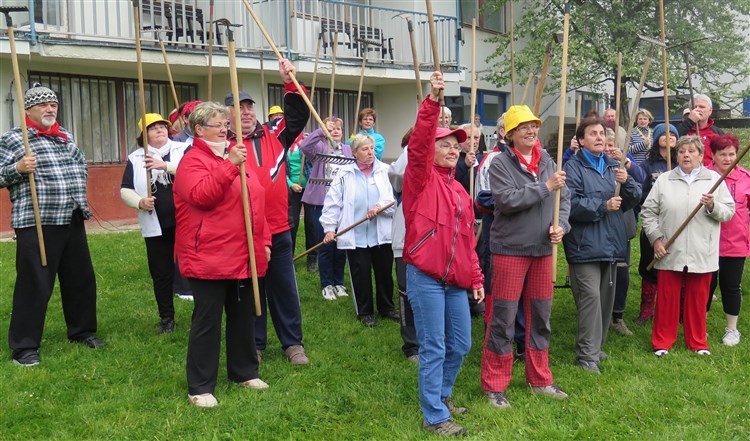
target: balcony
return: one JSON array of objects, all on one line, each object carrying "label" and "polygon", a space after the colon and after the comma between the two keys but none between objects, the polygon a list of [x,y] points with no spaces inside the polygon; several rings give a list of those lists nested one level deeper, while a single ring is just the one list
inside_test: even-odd
[{"label": "balcony", "polygon": [[[255,0],[251,4],[279,50],[290,59],[313,60],[318,50],[322,59],[331,58],[335,42],[337,60],[359,62],[364,56],[370,66],[386,65],[390,67],[413,68],[413,62],[407,20],[413,23],[419,65],[428,69],[433,65],[426,13],[328,0]],[[18,31],[27,35],[18,35],[19,40],[26,38],[33,44],[75,44],[95,46],[134,47],[135,41],[134,8],[132,2],[125,0],[114,1],[34,0],[9,2],[15,5],[26,5],[33,14],[14,14],[13,19]],[[227,17],[240,27],[234,28],[235,44],[238,57],[257,56],[259,52],[270,52],[270,47],[241,0],[210,2],[206,0],[142,0],[137,3],[141,23],[141,39],[144,47],[156,47],[159,38],[163,39],[168,49],[185,53],[206,54],[209,42],[210,18],[210,3],[214,3],[214,20]],[[457,70],[459,57],[458,23],[455,17],[435,15],[436,32],[443,69]],[[214,50],[220,53],[227,50],[224,27],[214,25]]]}]

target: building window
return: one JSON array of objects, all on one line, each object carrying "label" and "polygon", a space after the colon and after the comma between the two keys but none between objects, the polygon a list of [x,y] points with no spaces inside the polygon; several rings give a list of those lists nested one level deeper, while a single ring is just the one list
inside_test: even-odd
[{"label": "building window", "polygon": [[[138,80],[114,78],[29,72],[29,82],[38,82],[54,91],[58,96],[59,103],[58,120],[61,126],[72,132],[77,145],[83,151],[88,163],[107,165],[123,163],[128,154],[136,148],[136,138],[139,133],[137,123],[140,118],[140,105],[138,101]],[[147,113],[156,112],[166,117],[174,107],[169,82],[148,80],[144,84]],[[174,83],[180,102],[192,101],[197,95],[197,85],[188,83]]]},{"label": "building window", "polygon": [[[508,93],[481,90],[477,90],[477,106],[476,113],[480,115],[482,125],[491,126],[495,126],[498,118],[506,111],[507,107]],[[466,123],[471,116],[471,109],[470,88],[461,88],[461,94],[463,98],[463,122]]]},{"label": "building window", "polygon": [[[333,113],[337,118],[342,120],[344,142],[352,132],[355,127],[358,112],[355,108],[357,103],[357,91],[343,90],[334,90]],[[329,115],[327,115],[330,104],[330,89],[324,89],[316,88],[315,95],[311,100],[322,119],[326,119]],[[279,84],[268,84],[268,106],[278,105],[283,107],[284,86]],[[359,110],[369,107],[374,109],[374,97],[372,92],[362,92]],[[317,129],[319,126],[316,120],[311,115],[308,125],[310,131]],[[263,111],[267,112],[268,108]]]},{"label": "building window", "polygon": [[500,10],[490,10],[490,7],[486,7],[488,0],[460,0],[460,18],[462,25],[470,27],[473,18],[477,18],[477,27],[482,30],[494,33],[506,33],[506,11],[509,6],[507,3],[502,6]]}]

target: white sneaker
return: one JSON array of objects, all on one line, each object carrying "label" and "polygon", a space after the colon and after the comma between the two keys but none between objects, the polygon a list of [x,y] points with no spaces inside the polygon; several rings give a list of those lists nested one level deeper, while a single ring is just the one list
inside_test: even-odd
[{"label": "white sneaker", "polygon": [[208,394],[192,395],[188,395],[189,401],[197,407],[204,408],[212,408],[219,404],[215,397],[211,394],[207,393]]},{"label": "white sneaker", "polygon": [[706,349],[703,349],[695,351],[696,354],[703,356],[710,356],[711,354],[712,353],[708,350]]},{"label": "white sneaker", "polygon": [[727,346],[735,346],[739,344],[740,340],[741,333],[737,330],[732,330],[728,328],[725,328],[725,334],[722,340],[723,344]]},{"label": "white sneaker", "polygon": [[241,387],[254,389],[259,390],[268,389],[269,385],[259,378],[249,380],[239,383]]},{"label": "white sneaker", "polygon": [[346,292],[346,288],[342,285],[336,285],[335,288],[335,293],[337,297],[348,297],[348,293]]},{"label": "white sneaker", "polygon": [[668,354],[668,350],[661,349],[659,350],[654,351],[654,355],[659,358],[661,358]]},{"label": "white sneaker", "polygon": [[176,293],[175,296],[182,300],[189,301],[194,301],[194,299],[192,295],[186,294]]},{"label": "white sneaker", "polygon": [[322,295],[325,300],[336,300],[336,289],[331,285],[327,285],[322,291]]}]

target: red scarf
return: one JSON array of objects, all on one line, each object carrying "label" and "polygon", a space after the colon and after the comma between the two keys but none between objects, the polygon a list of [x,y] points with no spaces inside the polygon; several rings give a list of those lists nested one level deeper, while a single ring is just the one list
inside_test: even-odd
[{"label": "red scarf", "polygon": [[56,136],[62,138],[66,143],[69,137],[60,131],[60,124],[56,121],[49,129],[45,129],[39,126],[30,119],[27,114],[26,121],[27,127],[32,128],[38,131],[37,136],[47,136],[52,137]]},{"label": "red scarf", "polygon": [[511,149],[519,159],[520,163],[524,165],[529,172],[535,175],[538,175],[538,165],[541,159],[541,155],[539,147],[535,145],[532,149],[532,154],[531,163],[527,162],[523,155],[514,147],[511,147]]}]

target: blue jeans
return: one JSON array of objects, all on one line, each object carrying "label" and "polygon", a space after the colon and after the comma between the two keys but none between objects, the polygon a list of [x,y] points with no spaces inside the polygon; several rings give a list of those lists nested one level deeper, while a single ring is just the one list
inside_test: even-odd
[{"label": "blue jeans", "polygon": [[[320,280],[321,288],[328,286],[344,285],[344,270],[346,263],[346,251],[337,249],[337,243],[333,242],[323,246],[318,249],[318,269]],[[305,209],[310,211],[305,216],[309,214],[312,218],[316,244],[322,242],[324,238],[323,228],[319,220],[322,213],[322,206],[305,204]]]},{"label": "blue jeans", "polygon": [[471,348],[471,323],[468,300],[465,289],[441,284],[409,263],[406,268],[407,274],[407,295],[412,307],[419,346],[419,372],[418,376],[420,404],[426,421],[430,424],[436,424],[451,419],[451,414],[442,400],[452,395],[452,389],[464,358]]}]

